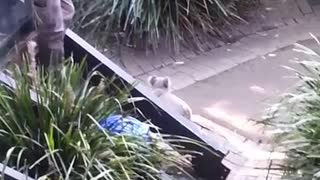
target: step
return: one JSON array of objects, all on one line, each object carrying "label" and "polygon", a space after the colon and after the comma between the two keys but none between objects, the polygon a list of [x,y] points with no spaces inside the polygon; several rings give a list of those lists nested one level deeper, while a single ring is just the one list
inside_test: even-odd
[{"label": "step", "polygon": [[213,109],[208,108],[204,110],[203,117],[207,118],[211,120],[215,123],[228,129],[242,136],[255,142],[260,143],[266,144],[270,142],[271,141],[271,137],[269,133],[265,131],[265,126],[262,124],[257,123],[256,121],[250,120],[245,117],[238,116],[230,114],[214,109]]},{"label": "step", "polygon": [[257,180],[269,178],[270,179],[279,179],[281,173],[277,171],[270,171],[268,170],[270,163],[274,164],[275,163],[280,164],[283,158],[285,157],[283,153],[271,152],[265,148],[266,146],[247,139],[243,136],[229,129],[203,117],[199,115],[192,115],[192,121],[202,127],[208,131],[221,136],[226,139],[226,141],[223,148],[227,149],[228,151],[222,162],[223,164],[231,170],[228,180],[249,180],[257,179]]},{"label": "step", "polygon": [[246,141],[246,138],[216,123],[203,117],[200,115],[192,115],[192,116],[191,120],[198,125],[207,130],[210,132],[215,133],[226,139],[229,144],[233,144],[237,146],[238,144],[243,142]]}]

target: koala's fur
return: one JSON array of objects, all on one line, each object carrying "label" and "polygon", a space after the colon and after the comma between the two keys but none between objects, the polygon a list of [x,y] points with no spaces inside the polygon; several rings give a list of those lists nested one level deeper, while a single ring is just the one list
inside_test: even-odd
[{"label": "koala's fur", "polygon": [[6,67],[8,71],[5,72],[9,74],[12,73],[10,69],[15,67],[16,65],[20,66],[24,65],[24,66],[28,67],[28,71],[26,75],[29,77],[33,84],[35,84],[36,78],[36,73],[37,66],[36,57],[39,50],[38,49],[38,45],[34,39],[35,39],[36,35],[35,33],[31,33],[31,34],[17,44],[16,43],[15,47],[10,50],[7,56],[7,60]]},{"label": "koala's fur", "polygon": [[169,77],[164,77],[150,76],[148,79],[148,83],[151,87],[154,94],[160,98],[170,109],[173,109],[180,114],[188,119],[191,119],[192,114],[192,110],[188,104],[178,97],[171,93],[171,83]]},{"label": "koala's fur", "polygon": [[33,32],[23,40],[17,44],[16,45],[9,53],[7,59],[10,61],[7,63],[12,64],[16,64],[20,65],[27,62],[23,62],[26,60],[30,61],[26,63],[31,64],[31,66],[34,66],[36,62],[36,56],[38,52],[38,45],[35,41],[34,39],[36,38],[36,33]]}]

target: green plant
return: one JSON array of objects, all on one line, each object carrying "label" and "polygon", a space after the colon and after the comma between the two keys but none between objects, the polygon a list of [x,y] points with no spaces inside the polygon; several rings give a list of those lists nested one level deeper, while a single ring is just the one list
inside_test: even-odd
[{"label": "green plant", "polygon": [[143,44],[143,48],[151,46],[154,50],[158,48],[160,42],[164,42],[168,47],[173,47],[175,51],[179,51],[181,46],[194,47],[201,50],[201,41],[205,41],[206,38],[213,35],[218,36],[222,34],[221,25],[228,23],[234,18],[240,19],[234,12],[237,7],[235,5],[244,0],[161,0],[163,1],[155,0],[99,0],[95,1],[85,0],[75,0],[76,12],[74,28],[80,34],[88,39],[96,39],[102,47],[113,38],[120,39],[123,44],[130,45],[135,47],[138,43]]},{"label": "green plant", "polygon": [[[296,50],[308,54],[311,60],[301,60],[296,62],[303,67],[301,71],[287,67],[287,68],[295,72],[301,81],[295,91],[290,93],[286,94],[281,102],[273,106],[269,112],[269,114],[264,122],[270,124],[280,132],[275,137],[276,143],[276,150],[284,152],[286,155],[284,162],[278,168],[284,171],[283,179],[296,179],[303,180],[320,179],[320,110],[320,55],[314,51],[301,45],[297,45]],[[318,40],[316,41],[320,44]]]},{"label": "green plant", "polygon": [[[112,180],[135,179],[160,179],[161,171],[173,167],[177,168],[181,172],[183,167],[188,164],[184,157],[178,154],[179,150],[189,152],[180,146],[174,146],[170,148],[158,144],[165,144],[166,140],[177,142],[183,141],[197,144],[196,142],[185,138],[175,137],[163,138],[159,135],[150,142],[146,142],[143,138],[131,135],[114,135],[100,127],[99,121],[113,113],[126,114],[123,110],[123,106],[127,104],[129,93],[127,89],[115,85],[113,78],[106,78],[96,71],[89,73],[88,77],[84,78],[85,66],[84,60],[82,64],[75,64],[70,58],[59,72],[48,73],[38,70],[32,76],[28,76],[28,66],[13,66],[11,74],[16,85],[15,89],[4,84],[0,84],[0,159],[7,166],[13,167],[18,170],[36,178],[45,177],[52,179],[105,179]],[[100,82],[97,86],[90,82],[94,78],[100,78]]]}]

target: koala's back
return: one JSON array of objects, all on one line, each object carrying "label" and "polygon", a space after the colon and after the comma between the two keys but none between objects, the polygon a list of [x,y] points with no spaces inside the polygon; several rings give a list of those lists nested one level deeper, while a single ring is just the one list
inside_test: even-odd
[{"label": "koala's back", "polygon": [[187,103],[173,94],[171,92],[171,82],[169,77],[163,77],[151,76],[148,78],[148,82],[154,94],[162,100],[169,108],[174,110],[178,113],[189,119],[191,119],[192,113],[191,109],[187,104]]},{"label": "koala's back", "polygon": [[[34,48],[36,47],[35,40],[36,36],[36,32],[33,32],[30,34],[18,43],[10,50],[7,56],[6,65],[11,66],[9,65],[16,64],[21,65],[26,57],[27,56],[31,55],[32,57],[35,56]],[[31,47],[28,46],[30,43]]]},{"label": "koala's back", "polygon": [[189,105],[184,101],[178,97],[173,94],[169,92],[162,94],[160,97],[169,108],[175,110],[175,111],[188,119],[191,119],[192,113],[192,111]]}]

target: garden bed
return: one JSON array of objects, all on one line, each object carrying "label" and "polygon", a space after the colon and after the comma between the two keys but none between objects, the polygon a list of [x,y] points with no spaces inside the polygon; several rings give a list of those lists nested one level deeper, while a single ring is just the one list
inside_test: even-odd
[{"label": "garden bed", "polygon": [[[195,168],[198,174],[206,179],[225,179],[229,173],[229,169],[224,166],[221,162],[225,154],[214,149],[220,145],[211,143],[210,137],[204,136],[198,126],[166,107],[142,85],[138,84],[131,92],[132,96],[137,97],[144,97],[150,101],[142,101],[135,104],[143,113],[147,119],[152,119],[152,123],[161,128],[163,133],[179,135],[202,141],[208,144],[219,156],[217,156],[208,151],[194,147],[187,147],[194,150],[203,152],[203,156],[198,156],[194,161]],[[99,52],[71,30],[68,30],[66,35],[65,44],[66,53],[73,56],[75,61],[81,61],[85,56],[87,61],[89,70],[97,67],[97,70],[106,76],[111,77],[115,75],[119,76],[122,82],[127,85],[135,83],[135,80],[127,73]]]},{"label": "garden bed", "polygon": [[216,43],[212,43],[212,39],[217,39],[228,42],[235,37],[229,37],[234,30],[233,25],[237,22],[245,23],[241,17],[249,6],[255,5],[259,2],[256,0],[205,0],[201,1],[193,0],[186,1],[182,0],[174,0],[152,1],[147,0],[127,1],[100,1],[98,2],[86,0],[75,0],[76,12],[73,30],[90,42],[102,48],[107,48],[112,51],[121,51],[121,47],[125,46],[157,52],[158,50],[165,49],[171,52],[178,53],[182,52],[185,48],[199,52],[207,49],[207,43],[214,47]]}]

